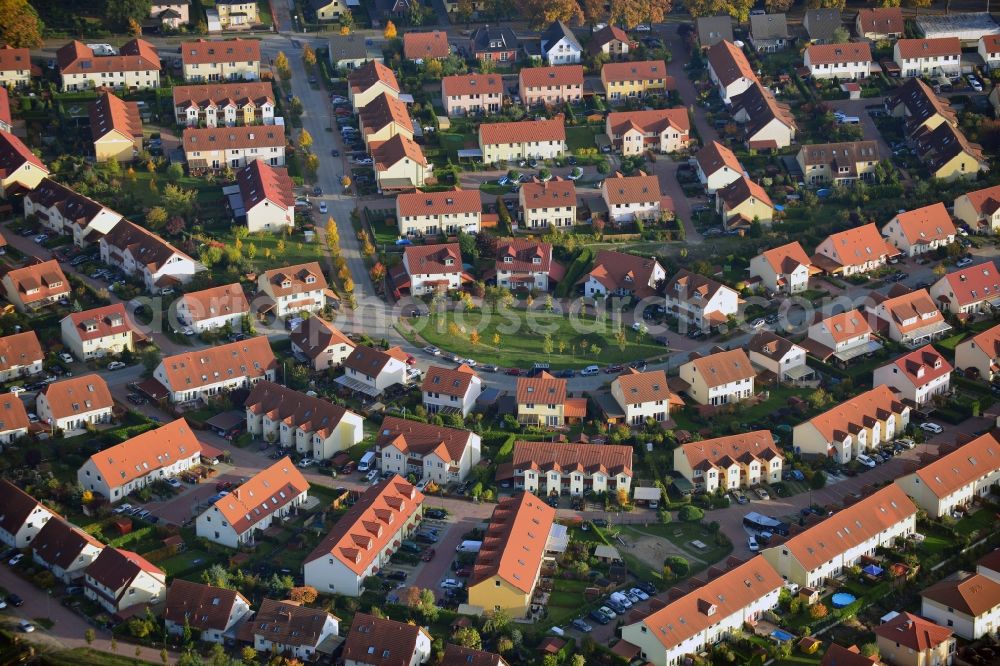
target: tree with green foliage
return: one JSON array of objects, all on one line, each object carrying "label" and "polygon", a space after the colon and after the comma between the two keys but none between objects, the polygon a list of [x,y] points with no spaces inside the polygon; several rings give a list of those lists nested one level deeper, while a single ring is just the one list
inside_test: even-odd
[{"label": "tree with green foliage", "polygon": [[459,646],[471,649],[478,650],[482,650],[482,639],[480,633],[473,627],[461,627],[456,630],[452,636],[452,642]]},{"label": "tree with green foliage", "polygon": [[151,0],[105,0],[104,16],[109,19],[112,27],[121,32],[127,31],[131,19],[140,23],[149,17],[151,8]]},{"label": "tree with green foliage", "polygon": [[28,0],[0,0],[0,36],[7,46],[18,48],[37,48],[42,47],[44,43],[42,38],[43,26],[34,8],[29,4]]},{"label": "tree with green foliage", "polygon": [[698,522],[704,518],[704,511],[700,508],[690,504],[686,504],[679,510],[678,515],[681,520],[687,522]]}]

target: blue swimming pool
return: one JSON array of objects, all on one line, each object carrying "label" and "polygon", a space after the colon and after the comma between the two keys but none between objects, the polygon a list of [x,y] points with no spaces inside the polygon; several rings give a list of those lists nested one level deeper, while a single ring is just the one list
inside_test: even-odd
[{"label": "blue swimming pool", "polygon": [[834,608],[842,608],[847,606],[856,601],[856,597],[852,594],[844,592],[832,594],[831,601]]},{"label": "blue swimming pool", "polygon": [[794,639],[794,635],[790,633],[780,629],[776,629],[770,634],[774,639],[780,642],[785,642],[790,641]]}]

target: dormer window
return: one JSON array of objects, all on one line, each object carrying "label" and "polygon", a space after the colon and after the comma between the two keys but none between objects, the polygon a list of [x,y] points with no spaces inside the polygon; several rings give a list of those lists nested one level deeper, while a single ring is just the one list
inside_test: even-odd
[{"label": "dormer window", "polygon": [[509,256],[505,256],[503,260],[505,264],[506,263],[513,263],[513,258]]},{"label": "dormer window", "polygon": [[532,261],[532,263],[537,265],[540,264],[541,264],[541,259],[538,257],[534,257]]},{"label": "dormer window", "polygon": [[312,284],[316,282],[316,280],[315,276],[310,275],[305,278],[305,283],[308,284]]}]

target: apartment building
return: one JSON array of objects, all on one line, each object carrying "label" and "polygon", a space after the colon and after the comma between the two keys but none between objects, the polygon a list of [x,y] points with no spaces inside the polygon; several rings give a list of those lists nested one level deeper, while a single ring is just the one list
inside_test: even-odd
[{"label": "apartment building", "polygon": [[559,428],[585,418],[587,399],[568,397],[566,380],[556,378],[547,372],[543,372],[534,377],[521,377],[517,378],[515,397],[517,405],[517,419],[521,424]]},{"label": "apartment building", "polygon": [[273,311],[276,317],[283,317],[305,311],[316,313],[323,309],[326,303],[326,293],[329,285],[318,262],[303,263],[266,271],[258,277],[258,291],[273,302]]},{"label": "apartment building", "polygon": [[892,289],[887,297],[876,293],[872,298],[873,303],[866,306],[868,312],[879,320],[879,328],[887,324],[888,338],[912,348],[933,341],[943,336],[951,327],[944,319],[925,288],[895,295]]},{"label": "apartment building", "polygon": [[522,159],[553,159],[562,155],[566,148],[566,136],[563,116],[561,114],[550,120],[527,120],[515,122],[484,123],[479,126],[478,135],[484,163],[493,164],[503,161],[512,162]]},{"label": "apartment building", "polygon": [[727,323],[728,319],[737,315],[741,299],[736,291],[710,278],[682,269],[665,286],[665,306],[668,313],[676,317],[681,325],[708,332],[711,328]]},{"label": "apartment building", "polygon": [[840,404],[793,428],[793,445],[806,456],[831,457],[839,464],[844,464],[884,442],[890,442],[904,431],[909,422],[911,408],[906,405],[886,385],[880,385]]},{"label": "apartment building", "polygon": [[403,135],[397,135],[380,144],[372,144],[371,152],[374,163],[377,185],[381,193],[412,191],[428,184],[428,179],[433,178],[433,165],[427,161],[419,144]]},{"label": "apartment building", "polygon": [[58,429],[68,436],[85,431],[88,427],[111,423],[114,401],[106,382],[99,374],[86,374],[57,381],[47,385],[36,397],[36,408],[40,421],[54,430]]},{"label": "apartment building", "polygon": [[143,148],[143,131],[137,102],[125,102],[109,92],[103,92],[89,108],[90,126],[96,162],[102,163],[112,159],[122,162],[131,162]]},{"label": "apartment building", "polygon": [[117,503],[130,493],[156,481],[172,477],[200,463],[201,453],[201,444],[183,418],[174,421],[131,438],[91,456],[78,470],[77,480],[84,489],[99,493],[111,503]]},{"label": "apartment building", "polygon": [[[235,189],[228,197],[229,208],[235,219],[244,221],[250,233],[261,232],[277,233],[293,230],[295,225],[295,195],[293,189],[293,182],[286,169],[272,166],[262,160],[254,160],[237,173],[237,183]],[[224,194],[232,187],[223,189]]]},{"label": "apartment building", "polygon": [[629,368],[625,372],[611,381],[611,395],[623,412],[625,424],[639,428],[649,421],[664,423],[670,420],[670,411],[683,405],[683,401],[668,388],[665,371],[661,370],[642,372]]},{"label": "apartment building", "polygon": [[274,381],[277,364],[267,336],[259,336],[196,351],[184,352],[163,358],[152,375],[165,389],[172,403],[192,403],[200,400],[206,403],[214,396],[238,389],[250,388],[262,380]]},{"label": "apartment building", "polygon": [[320,317],[309,317],[290,333],[291,350],[296,357],[308,363],[313,371],[327,370],[341,365],[354,349],[357,344],[338,329]]},{"label": "apartment building", "polygon": [[196,271],[196,261],[159,236],[130,221],[122,219],[110,231],[99,239],[99,244],[102,261],[120,269],[127,275],[140,278],[149,292],[156,294],[188,282],[193,278]]},{"label": "apartment building", "polygon": [[56,513],[6,479],[0,479],[0,497],[3,501],[4,513],[0,517],[0,542],[9,547],[21,549],[28,547],[46,524],[53,519],[60,519]]},{"label": "apartment building", "polygon": [[67,300],[72,292],[58,261],[53,259],[9,270],[3,277],[2,282],[5,298],[21,313],[34,312],[54,303]]},{"label": "apartment building", "polygon": [[55,58],[60,77],[60,91],[67,92],[104,88],[123,89],[127,91],[159,88],[161,63],[154,45],[141,39],[133,39],[122,46],[115,55],[98,55],[88,46],[75,40],[58,49]]},{"label": "apartment building", "polygon": [[228,166],[235,169],[244,167],[256,160],[262,160],[271,166],[284,166],[286,139],[283,125],[266,125],[264,126],[250,126],[187,128],[183,130],[182,144],[189,168],[196,170],[218,170]]},{"label": "apartment building", "polygon": [[729,230],[736,229],[743,229],[748,230],[754,223],[770,226],[774,217],[775,207],[769,196],[762,186],[744,175],[729,184],[716,192],[716,210],[721,215],[724,227]]},{"label": "apartment building", "polygon": [[480,607],[487,612],[503,611],[513,618],[526,617],[539,579],[549,534],[555,519],[555,510],[531,493],[524,492],[502,500],[495,507],[474,564],[468,586],[469,604]]},{"label": "apartment building", "polygon": [[991,488],[1000,478],[1000,444],[992,434],[985,434],[921,467],[915,472],[898,478],[895,482],[922,509],[933,519],[949,515],[956,509],[968,508],[977,498],[985,498],[990,494]]},{"label": "apartment building", "polygon": [[738,402],[751,398],[754,394],[754,381],[757,374],[744,350],[738,348],[730,351],[718,351],[702,357],[696,357],[680,366],[679,375],[689,386],[685,391],[697,404],[704,405],[719,406]]},{"label": "apartment building", "polygon": [[173,636],[183,636],[186,624],[191,630],[196,630],[201,641],[223,644],[227,633],[231,633],[238,624],[245,619],[249,619],[250,601],[237,591],[174,578],[167,592],[163,618],[166,631]]},{"label": "apartment building", "polygon": [[0,195],[7,197],[13,188],[32,190],[39,184],[41,180],[49,175],[48,167],[24,144],[22,140],[7,131],[0,131]]},{"label": "apartment building", "polygon": [[944,37],[925,39],[898,39],[893,46],[893,60],[899,68],[903,77],[919,77],[956,76],[960,73],[961,63],[961,45],[958,37]]},{"label": "apartment building", "polygon": [[239,282],[186,293],[176,300],[176,310],[178,321],[183,325],[191,328],[197,333],[228,327],[235,332],[241,332],[243,319],[250,316],[250,305]]},{"label": "apartment building", "polygon": [[166,593],[166,575],[164,571],[136,553],[118,548],[106,547],[100,553],[85,569],[84,582],[84,593],[87,598],[101,606],[105,611],[114,615],[119,615],[131,608],[143,605],[153,606],[164,600]]},{"label": "apartment building", "polygon": [[184,82],[199,83],[221,81],[255,81],[260,79],[260,64],[261,58],[260,41],[237,39],[226,40],[198,40],[181,43],[180,49]]},{"label": "apartment building", "polygon": [[30,58],[30,50],[26,48],[15,48],[9,45],[4,45],[0,50],[0,84],[4,87],[21,87],[30,83],[32,75],[32,66]]},{"label": "apartment building", "polygon": [[869,182],[873,180],[876,167],[881,159],[877,141],[866,141],[861,141],[803,145],[797,154],[796,159],[807,183],[815,185],[829,183],[837,185],[849,185],[859,180]]},{"label": "apartment building", "polygon": [[316,460],[325,460],[361,442],[363,435],[363,417],[341,406],[319,397],[310,396],[271,381],[261,381],[254,386],[245,402],[247,432],[258,439],[277,443],[282,449],[293,449],[302,456]]},{"label": "apartment building", "polygon": [[682,107],[668,109],[615,112],[607,114],[605,130],[613,145],[624,156],[639,155],[648,150],[664,153],[678,152],[688,148],[690,141],[690,119],[687,109]]},{"label": "apartment building", "polygon": [[281,601],[265,598],[262,602],[252,621],[244,624],[239,634],[240,639],[252,644],[255,650],[263,654],[287,654],[304,663],[317,661],[317,656],[321,645],[339,636],[339,618],[330,613],[320,609],[307,607],[291,601]]},{"label": "apartment building", "polygon": [[[515,491],[522,490],[543,497],[566,495],[581,498],[585,492],[616,494],[621,491],[630,494],[633,474],[631,446],[535,441],[516,441],[514,445],[510,474],[513,479]],[[506,476],[506,470],[497,473]]]},{"label": "apartment building", "polygon": [[758,82],[756,75],[742,50],[731,42],[723,40],[708,49],[707,55],[709,75],[711,80],[718,88],[720,96],[725,103],[729,104],[734,97],[742,93]]},{"label": "apartment building", "polygon": [[929,292],[934,302],[942,312],[950,312],[963,319],[975,314],[990,312],[1000,305],[1000,275],[993,260],[948,273],[936,281],[930,288]]},{"label": "apartment building", "polygon": [[925,405],[935,397],[947,393],[950,388],[950,378],[953,367],[932,345],[926,345],[875,369],[873,377],[873,385],[886,385],[902,398],[919,407]]},{"label": "apartment building", "polygon": [[307,501],[309,484],[289,457],[285,456],[253,476],[216,501],[196,518],[196,536],[229,548],[236,548],[255,545],[256,533],[265,531],[273,524],[279,524],[285,518],[297,512],[297,508]]},{"label": "apartment building", "polygon": [[966,223],[972,229],[988,233],[996,233],[1000,226],[1000,185],[990,187],[968,192],[957,197],[954,201],[953,213],[956,218]]},{"label": "apartment building", "polygon": [[459,414],[464,418],[469,415],[482,391],[482,381],[472,368],[462,363],[454,369],[430,365],[421,385],[422,403],[428,413]]},{"label": "apartment building", "polygon": [[398,385],[404,386],[408,383],[407,364],[408,355],[397,346],[384,351],[358,344],[343,362],[345,374],[335,380],[347,387],[373,397],[379,395],[390,387]]},{"label": "apartment building", "polygon": [[442,78],[442,104],[449,117],[457,116],[474,115],[499,112],[502,106],[504,91],[501,75],[495,74],[485,74],[473,73],[469,74],[446,76]]},{"label": "apartment building", "polygon": [[467,233],[477,233],[481,230],[482,218],[482,203],[478,191],[457,189],[450,191],[428,192],[419,191],[399,194],[396,198],[396,217],[401,231],[408,236],[420,236],[455,235],[461,231]]},{"label": "apartment building", "polygon": [[123,219],[122,215],[52,179],[46,177],[41,179],[34,189],[26,193],[23,199],[25,217],[34,216],[45,230],[73,237],[74,243],[79,247],[85,247],[92,243],[95,238],[108,233]]},{"label": "apartment building", "polygon": [[763,330],[756,333],[748,342],[746,346],[751,363],[756,367],[773,375],[778,382],[797,382],[812,378],[815,373],[807,366],[807,352],[805,348],[790,341],[768,330]]},{"label": "apartment building", "polygon": [[640,170],[633,176],[625,176],[619,172],[605,179],[601,185],[601,195],[607,208],[610,221],[617,223],[632,222],[636,220],[653,220],[668,212],[672,213],[672,203],[669,198],[663,196],[657,176],[647,174]]},{"label": "apartment building", "polygon": [[581,279],[584,295],[589,297],[630,296],[640,299],[655,295],[660,286],[666,279],[665,270],[656,259],[601,249],[598,253],[591,271]]},{"label": "apartment building", "polygon": [[861,226],[832,234],[822,241],[817,247],[812,259],[813,264],[829,274],[847,276],[868,273],[886,265],[890,257],[899,255],[900,251],[882,237],[874,223]]},{"label": "apartment building", "polygon": [[513,238],[499,240],[497,245],[494,275],[497,285],[513,290],[534,290],[546,292],[565,276],[565,270],[562,265],[552,259],[552,244],[528,239]]},{"label": "apartment building", "polygon": [[674,468],[698,490],[711,494],[720,490],[727,491],[780,482],[782,478],[784,456],[768,429],[749,432],[683,444],[673,450]]},{"label": "apartment building", "polygon": [[696,155],[696,165],[699,181],[705,186],[706,192],[710,195],[723,188],[744,175],[745,171],[733,152],[729,148],[718,142],[713,140],[702,148]]},{"label": "apartment building", "polygon": [[518,76],[519,86],[519,95],[523,104],[527,106],[544,105],[548,106],[579,102],[583,97],[584,71],[582,65],[565,64],[556,66],[522,68]]},{"label": "apartment building", "polygon": [[994,634],[1000,624],[1000,583],[981,574],[960,574],[961,578],[949,578],[921,591],[921,615],[930,620],[953,630],[956,635],[970,641]]},{"label": "apartment building", "polygon": [[808,255],[797,240],[785,245],[767,250],[751,259],[749,273],[752,282],[758,284],[770,293],[778,293],[795,294],[808,289],[810,277],[816,272]]},{"label": "apartment building", "polygon": [[7,382],[20,378],[42,373],[44,356],[37,334],[33,329],[32,330],[0,337],[0,381]]},{"label": "apartment building", "polygon": [[897,537],[905,537],[915,532],[917,507],[898,486],[891,484],[868,495],[852,505],[837,512],[822,522],[807,528],[779,545],[761,551],[762,557],[786,580],[804,587],[819,587],[828,578],[840,576],[864,557],[874,556],[878,547],[892,547]]},{"label": "apartment building", "polygon": [[837,80],[867,78],[871,75],[872,57],[870,46],[867,42],[857,42],[855,43],[823,44],[813,44],[808,46],[804,52],[803,63],[813,78],[818,79],[836,78]]},{"label": "apartment building", "polygon": [[1000,325],[999,325],[964,340],[957,345],[955,352],[955,368],[967,372],[977,372],[980,379],[990,382],[996,377],[1000,375]]},{"label": "apartment building", "polygon": [[536,178],[521,185],[519,193],[519,206],[522,217],[520,229],[545,230],[552,228],[570,228],[576,223],[577,207],[575,181],[556,178],[546,181],[540,181]]},{"label": "apartment building", "polygon": [[899,666],[950,666],[953,662],[956,650],[956,641],[951,630],[912,613],[902,612],[892,619],[873,628],[880,656],[888,663]]},{"label": "apartment building", "polygon": [[275,115],[275,99],[271,81],[238,81],[174,86],[172,90],[175,119],[178,126],[195,127],[210,127],[244,125],[273,125]]},{"label": "apartment building", "polygon": [[362,595],[364,580],[382,569],[399,547],[399,543],[416,530],[422,517],[424,495],[402,477],[396,475],[367,489],[338,521],[324,539],[304,561],[304,583],[328,594],[334,593],[355,597]]},{"label": "apartment building", "polygon": [[96,558],[104,548],[104,544],[95,538],[59,516],[55,516],[44,524],[30,544],[33,562],[47,570],[60,582],[69,585],[83,577],[84,571]]},{"label": "apartment building", "polygon": [[[387,666],[391,664],[398,664],[402,666],[418,666],[429,661],[432,650],[432,638],[427,630],[414,624],[396,621],[359,612],[355,616],[343,646],[342,656],[345,666]],[[472,666],[480,666],[475,662],[448,662],[446,649],[445,663],[468,663]]]},{"label": "apartment building", "polygon": [[464,481],[479,463],[481,456],[481,439],[479,435],[466,430],[433,425],[387,415],[376,436],[374,448],[380,470],[404,476],[412,474],[421,481],[432,481],[440,486],[450,483]]},{"label": "apartment building", "polygon": [[365,63],[350,72],[348,76],[348,98],[355,110],[361,109],[377,96],[384,93],[398,98],[400,91],[398,81],[392,70],[380,62],[373,60]]},{"label": "apartment building", "polygon": [[759,83],[754,82],[747,90],[731,98],[731,113],[736,122],[742,124],[744,144],[752,150],[773,150],[787,147],[794,142],[797,129],[796,121],[788,105],[778,102],[774,94]]},{"label": "apartment building", "polygon": [[613,62],[603,64],[600,75],[607,99],[612,103],[618,103],[630,99],[666,95],[674,86],[673,78],[666,74],[666,63],[661,60],[649,60],[645,61]]},{"label": "apartment building", "polygon": [[900,39],[904,34],[904,20],[901,7],[877,7],[859,9],[855,22],[855,36],[873,41]]}]

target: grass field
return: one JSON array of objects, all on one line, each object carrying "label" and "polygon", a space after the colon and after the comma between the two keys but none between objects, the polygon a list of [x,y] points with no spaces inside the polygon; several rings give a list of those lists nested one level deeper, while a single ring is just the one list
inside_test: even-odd
[{"label": "grass field", "polygon": [[595,126],[580,126],[576,127],[566,127],[566,136],[567,146],[570,151],[587,148],[596,148],[595,136],[603,131],[603,127]]},{"label": "grass field", "polygon": [[[443,313],[420,321],[425,326],[416,332],[428,342],[444,350],[474,358],[481,363],[491,363],[506,367],[528,368],[542,357],[554,369],[581,368],[591,364],[623,363],[642,358],[648,359],[662,355],[665,350],[648,336],[641,336],[630,329],[625,330],[626,341],[623,349],[617,344],[611,322],[596,323],[592,318],[568,318],[564,313],[516,310],[499,313]],[[550,334],[553,348],[551,353],[544,353],[543,348],[546,333]],[[474,345],[470,340],[471,331],[478,331],[479,343]],[[599,348],[599,353],[592,352],[595,345]],[[499,345],[495,341],[495,335],[499,335]]]},{"label": "grass field", "polygon": [[219,558],[204,551],[203,550],[186,550],[162,561],[159,564],[169,577],[174,577],[198,569],[205,569],[217,562]]}]

